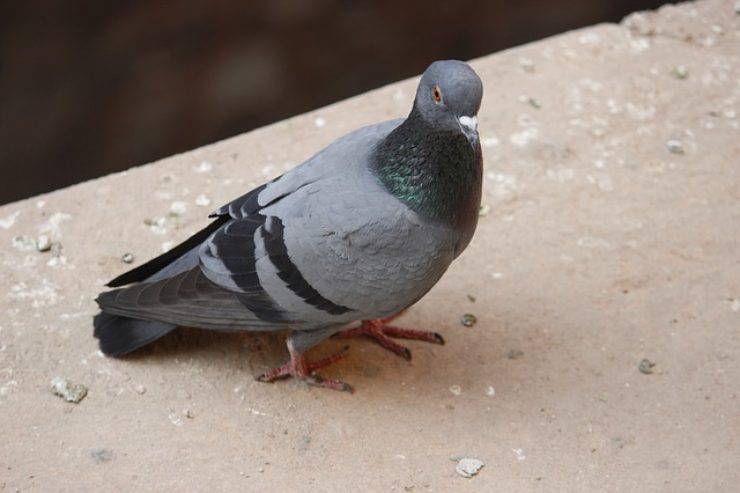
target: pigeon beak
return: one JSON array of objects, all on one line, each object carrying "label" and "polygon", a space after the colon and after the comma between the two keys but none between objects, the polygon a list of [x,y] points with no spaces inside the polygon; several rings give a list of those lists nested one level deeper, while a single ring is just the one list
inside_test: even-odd
[{"label": "pigeon beak", "polygon": [[471,143],[471,144],[475,143],[478,139],[478,134],[477,130],[478,122],[477,116],[462,116],[458,118],[458,120],[462,132]]}]

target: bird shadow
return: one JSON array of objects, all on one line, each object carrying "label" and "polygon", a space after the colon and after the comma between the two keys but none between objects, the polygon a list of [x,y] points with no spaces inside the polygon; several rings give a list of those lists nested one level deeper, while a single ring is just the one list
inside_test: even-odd
[{"label": "bird shadow", "polygon": [[259,367],[269,364],[277,364],[284,361],[287,357],[287,351],[285,347],[285,338],[288,331],[262,332],[232,331],[232,332],[207,330],[189,327],[179,327],[152,343],[120,358],[123,360],[139,364],[157,363],[172,360],[194,359],[205,361],[217,361],[225,357],[229,360],[235,358],[242,360],[246,359],[250,367]]}]

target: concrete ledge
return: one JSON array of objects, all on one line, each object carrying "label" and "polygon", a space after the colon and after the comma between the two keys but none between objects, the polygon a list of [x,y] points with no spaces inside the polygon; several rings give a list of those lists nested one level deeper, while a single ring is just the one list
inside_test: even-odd
[{"label": "concrete ledge", "polygon": [[[364,124],[406,114],[416,81],[405,81],[232,139],[149,165],[0,208],[0,437],[0,489],[123,490],[157,488],[161,490],[336,490],[361,485],[370,490],[423,491],[633,490],[728,491],[738,482],[740,315],[740,20],[731,1],[706,0],[631,16],[621,25],[599,25],[474,61],[487,89],[480,121],[486,166],[485,203],[488,207],[473,244],[431,293],[402,318],[405,325],[439,329],[449,341],[444,348],[415,344],[410,365],[366,341],[352,341],[350,358],[331,370],[357,386],[355,396],[308,389],[291,382],[269,385],[255,383],[251,376],[285,356],[277,338],[214,334],[184,329],[148,351],[122,361],[102,358],[91,335],[92,300],[104,282],[127,268],[120,257],[132,252],[136,264],[201,228],[210,209],[291,167],[342,134]],[[51,393],[48,383],[57,375],[90,389],[80,404],[69,403]],[[450,457],[480,458],[486,465],[473,479],[460,478]],[[479,323],[467,329],[458,320],[464,313],[475,313]],[[53,244],[48,252],[35,250],[40,234]],[[316,352],[330,351],[337,342],[329,341]]]}]

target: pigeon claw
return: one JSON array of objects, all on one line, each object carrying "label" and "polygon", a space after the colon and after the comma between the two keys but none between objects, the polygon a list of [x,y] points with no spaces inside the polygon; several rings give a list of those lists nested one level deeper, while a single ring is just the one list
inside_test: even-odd
[{"label": "pigeon claw", "polygon": [[337,380],[325,379],[316,373],[316,370],[327,366],[345,357],[349,348],[346,345],[342,350],[328,357],[312,363],[307,362],[304,354],[291,354],[290,360],[281,366],[272,369],[256,377],[256,381],[271,383],[277,380],[291,377],[302,381],[311,386],[325,388],[353,393],[353,388],[347,383]]},{"label": "pigeon claw", "polygon": [[346,330],[339,333],[339,338],[347,338],[361,336],[366,336],[371,338],[383,347],[409,361],[411,360],[411,353],[409,349],[395,342],[392,338],[423,341],[441,345],[445,344],[444,338],[438,333],[429,331],[410,329],[406,329],[386,324],[392,317],[387,319],[371,320],[364,320],[360,326],[356,328]]}]

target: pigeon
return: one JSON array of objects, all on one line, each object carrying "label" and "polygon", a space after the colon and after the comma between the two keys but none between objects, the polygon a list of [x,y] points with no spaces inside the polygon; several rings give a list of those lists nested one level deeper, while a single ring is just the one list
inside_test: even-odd
[{"label": "pigeon", "polygon": [[352,387],[341,380],[323,379],[316,371],[344,357],[347,348],[321,361],[307,362],[306,351],[331,336],[345,337],[366,336],[408,360],[412,354],[392,338],[418,340],[444,345],[444,339],[435,332],[394,327],[389,321],[425,296],[468,245],[476,228],[481,197],[482,157],[476,122],[483,91],[481,79],[469,65],[456,59],[434,62],[422,74],[409,117],[366,126],[341,137],[297,167],[215,210],[209,225],[169,251],[113,279],[96,300],[101,311],[94,317],[94,334],[103,353],[116,358],[155,341],[179,326],[221,331],[287,332],[288,362],[256,377],[266,383],[293,376],[311,385],[352,392]]}]

